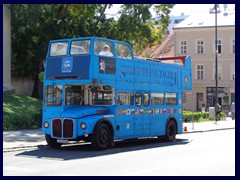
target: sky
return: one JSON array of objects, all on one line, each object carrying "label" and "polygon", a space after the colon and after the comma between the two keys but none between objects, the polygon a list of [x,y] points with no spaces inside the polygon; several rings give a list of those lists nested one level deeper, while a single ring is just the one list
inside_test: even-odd
[{"label": "sky", "polygon": [[[179,16],[182,14],[180,13],[184,13],[184,15],[193,15],[197,13],[208,13],[210,8],[213,8],[214,4],[176,4],[172,10],[172,11],[170,15]],[[106,14],[116,14],[121,5],[122,4],[114,4],[112,8],[106,12],[108,13]],[[229,4],[228,7],[229,8],[231,9],[236,6],[234,4]],[[220,7],[223,11],[223,4],[220,4]],[[153,9],[151,12],[152,12],[153,16],[155,16]]]}]

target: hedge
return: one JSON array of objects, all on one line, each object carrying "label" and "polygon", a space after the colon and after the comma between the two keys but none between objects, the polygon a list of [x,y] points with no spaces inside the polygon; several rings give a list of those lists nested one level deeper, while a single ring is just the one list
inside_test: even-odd
[{"label": "hedge", "polygon": [[[200,112],[184,111],[183,112],[183,121],[186,122],[200,122],[204,121],[215,120],[215,117],[211,118],[209,118],[209,112],[202,112],[204,113]],[[220,119],[222,120],[226,118],[226,114],[223,112],[221,112],[220,115]]]}]

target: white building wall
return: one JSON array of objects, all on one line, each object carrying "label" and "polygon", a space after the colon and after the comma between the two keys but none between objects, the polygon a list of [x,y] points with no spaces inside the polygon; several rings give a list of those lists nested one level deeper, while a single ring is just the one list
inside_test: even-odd
[{"label": "white building wall", "polygon": [[[193,88],[191,93],[188,92],[186,98],[186,102],[183,106],[183,109],[195,111],[199,111],[198,107],[200,102],[197,102],[197,94],[202,93],[203,95],[203,102],[206,106],[209,101],[209,94],[212,94],[213,98],[215,98],[215,92],[207,92],[207,87],[214,88],[216,83],[214,75],[215,67],[215,44],[214,46],[215,38],[215,27],[204,27],[198,28],[194,28],[188,28],[174,29],[175,41],[175,56],[179,56],[184,55],[179,53],[180,43],[178,43],[182,40],[187,40],[187,54],[191,54],[192,64],[192,80]],[[222,39],[222,53],[218,57],[218,65],[222,67],[222,79],[218,79],[218,87],[222,88],[224,92],[219,91],[218,96],[225,107],[225,111],[227,111],[226,107],[234,101],[231,96],[235,93],[235,81],[231,75],[231,69],[235,69],[235,53],[232,53],[231,48],[232,50],[231,39],[235,39],[235,26],[230,26],[226,27],[218,27],[218,39]],[[196,54],[196,40],[198,39],[204,40],[205,44],[204,45],[205,52],[202,54]],[[204,77],[201,81],[196,78],[196,66],[200,64],[204,65]],[[225,96],[228,96],[228,100],[225,102]]]}]

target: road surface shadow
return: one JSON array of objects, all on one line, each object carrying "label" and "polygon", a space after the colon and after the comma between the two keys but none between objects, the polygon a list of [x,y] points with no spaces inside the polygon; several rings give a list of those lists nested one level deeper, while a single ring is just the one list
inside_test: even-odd
[{"label": "road surface shadow", "polygon": [[172,142],[166,142],[162,139],[154,138],[147,138],[143,139],[129,140],[119,141],[115,142],[115,147],[111,149],[102,150],[98,151],[97,150],[93,150],[90,143],[74,144],[69,145],[65,145],[58,149],[53,149],[47,146],[40,146],[38,149],[30,150],[25,151],[18,154],[15,155],[17,156],[21,156],[34,158],[44,158],[56,160],[71,160],[88,158],[108,155],[112,155],[114,154],[127,152],[147,149],[164,147],[168,146],[185,145],[189,143],[189,139],[177,139],[176,141]]}]

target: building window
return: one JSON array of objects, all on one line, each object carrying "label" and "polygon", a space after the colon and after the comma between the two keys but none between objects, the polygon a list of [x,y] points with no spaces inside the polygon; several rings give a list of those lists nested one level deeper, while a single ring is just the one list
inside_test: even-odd
[{"label": "building window", "polygon": [[196,53],[199,54],[203,54],[204,52],[204,41],[202,40],[197,40],[196,43]]},{"label": "building window", "polygon": [[180,54],[187,54],[187,41],[183,40],[184,41],[180,41]]},{"label": "building window", "polygon": [[[223,79],[222,74],[222,64],[218,64],[218,80],[222,80]],[[212,73],[213,71],[212,75],[212,79],[216,80],[214,79],[216,79],[215,76],[216,71],[215,70],[216,66],[215,68],[215,64],[213,64],[212,69]]]},{"label": "building window", "polygon": [[235,64],[231,64],[230,67],[230,80],[235,80]]},{"label": "building window", "polygon": [[204,78],[204,65],[196,65],[196,79],[199,80],[203,80]]},{"label": "building window", "polygon": [[231,39],[231,49],[232,47],[231,52],[231,53],[235,54],[235,39]]},{"label": "building window", "polygon": [[187,102],[187,96],[185,91],[183,94],[182,92],[182,102],[183,104]]},{"label": "building window", "polygon": [[[220,54],[222,53],[222,40],[217,40],[216,44],[217,43],[217,53]],[[216,49],[216,47],[214,46],[214,49]],[[215,45],[215,44],[214,44]],[[214,52],[215,52],[215,51]]]}]

